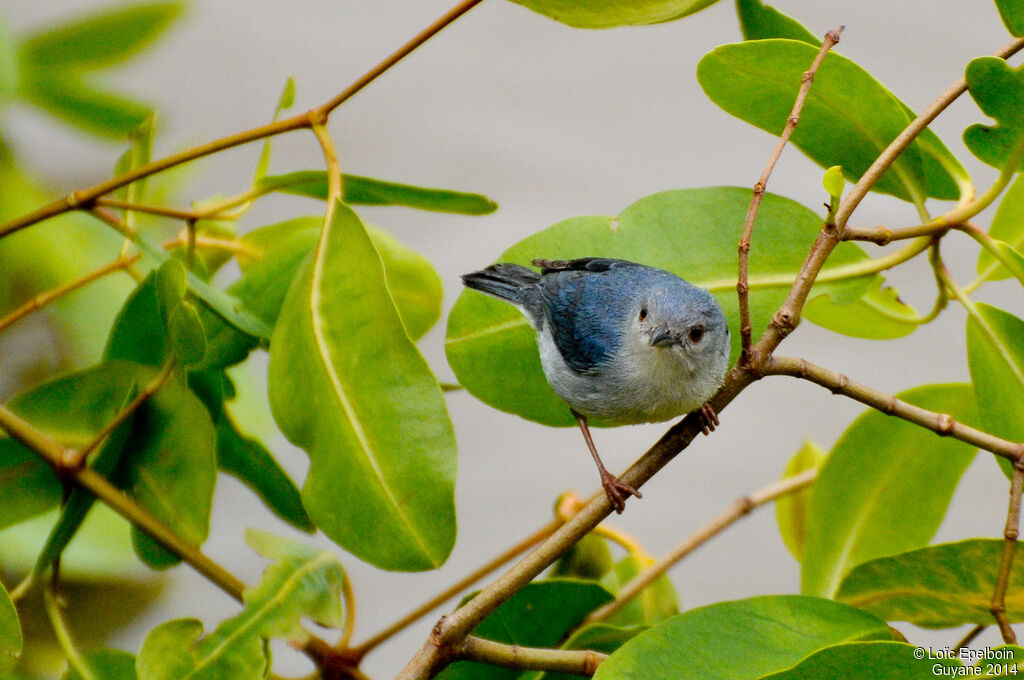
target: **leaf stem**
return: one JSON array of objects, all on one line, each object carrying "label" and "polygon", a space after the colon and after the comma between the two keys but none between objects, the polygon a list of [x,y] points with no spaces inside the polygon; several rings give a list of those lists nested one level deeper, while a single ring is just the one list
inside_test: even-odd
[{"label": "leaf stem", "polygon": [[750,246],[756,217],[772,172],[785,146],[799,122],[799,117],[809,91],[813,83],[815,73],[831,48],[839,42],[840,34],[845,27],[841,26],[826,33],[822,46],[807,71],[803,73],[801,80],[802,84],[798,92],[791,112],[777,143],[753,189],[751,200],[745,220],[742,235],[738,245],[738,278],[736,286],[739,307],[741,342],[741,362],[745,360],[750,350],[752,331],[750,315],[748,279]]},{"label": "leaf stem", "polygon": [[640,592],[681,560],[740,519],[751,513],[755,509],[788,494],[794,493],[812,484],[817,475],[817,469],[810,469],[796,475],[779,480],[769,485],[737,499],[716,518],[696,531],[664,557],[645,569],[622,588],[615,599],[590,614],[586,619],[587,623],[604,621],[616,613]]},{"label": "leaf stem", "polygon": [[1014,462],[1009,495],[1010,496],[1004,533],[1004,545],[990,608],[999,628],[1005,644],[1017,644],[1017,639],[1006,615],[1005,604],[1005,596],[1008,586],[1018,538],[1021,506],[1022,486],[1024,482],[1024,463],[1018,460]]},{"label": "leaf stem", "polygon": [[996,261],[1002,264],[1024,287],[1024,271],[1018,262],[1007,256],[998,246],[997,241],[990,236],[978,226],[968,222],[960,225],[959,230],[972,238],[992,254]]},{"label": "leaf stem", "polygon": [[167,207],[142,204],[129,201],[102,196],[95,200],[94,205],[115,208],[133,212],[138,212],[171,218],[184,221],[201,219],[204,217],[199,212],[182,210]]},{"label": "leaf stem", "polygon": [[50,621],[52,628],[60,646],[66,655],[70,666],[80,675],[83,680],[97,680],[91,669],[80,654],[62,613],[54,585],[50,583],[45,587],[43,595],[44,599],[44,608]]}]

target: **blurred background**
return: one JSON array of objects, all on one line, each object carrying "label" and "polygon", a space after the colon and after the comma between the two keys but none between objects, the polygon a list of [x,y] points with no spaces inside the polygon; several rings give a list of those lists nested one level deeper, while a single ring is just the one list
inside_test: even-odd
[{"label": "blurred background", "polygon": [[[491,216],[467,217],[391,208],[361,208],[360,215],[431,259],[445,285],[443,321],[419,345],[440,379],[454,381],[443,351],[444,320],[460,289],[459,274],[487,265],[514,242],[568,216],[614,215],[642,196],[669,188],[754,184],[776,140],[722,112],[704,96],[694,76],[698,59],[717,45],[742,39],[732,2],[725,0],[693,16],[664,25],[595,31],[567,28],[505,0],[487,0],[341,107],[329,121],[344,171],[401,182],[484,193],[501,205]],[[108,76],[110,83],[155,105],[159,118],[154,157],[266,123],[288,76],[297,82],[296,112],[323,103],[448,9],[451,0],[251,0],[247,2],[193,0],[185,14],[155,46]],[[417,574],[385,573],[341,553],[357,593],[357,643],[549,520],[556,496],[569,489],[586,496],[598,488],[596,475],[578,430],[545,428],[487,407],[463,391],[447,395],[459,445],[458,543],[440,571]],[[699,440],[643,489],[644,498],[608,521],[630,533],[655,555],[666,552],[740,496],[773,481],[806,438],[828,448],[863,408],[809,384],[776,377],[752,386],[723,415],[720,431]],[[845,24],[838,51],[861,65],[917,111],[959,77],[970,58],[991,52],[1009,40],[992,3],[778,0],[773,5],[817,33]],[[878,342],[846,338],[805,323],[785,344],[785,354],[800,355],[890,393],[932,382],[967,381],[963,312],[953,303],[936,322],[901,340]],[[799,591],[799,566],[782,545],[772,509],[765,507],[698,551],[670,572],[684,608],[753,595]],[[55,196],[107,179],[124,145],[95,140],[21,105],[2,109],[4,142]],[[147,630],[173,617],[198,616],[211,629],[238,605],[184,565],[140,598],[156,597],[158,604],[136,617],[124,592],[109,606],[134,620],[110,634],[108,645],[136,652]],[[206,552],[248,583],[255,583],[266,563],[243,545],[240,532],[247,526],[288,533],[243,486],[221,475]],[[0,337],[0,399],[64,366],[96,360],[102,344],[70,352],[44,320],[27,320]],[[989,455],[979,455],[958,491],[936,541],[1002,534],[1007,484]],[[244,190],[251,177],[260,146],[252,145],[194,163],[178,204]],[[0,19],[14,37],[104,6],[93,0],[1,0]],[[820,169],[790,146],[771,179],[768,189],[816,209],[824,198]],[[984,118],[965,95],[932,126],[984,190],[996,173],[973,158],[960,141],[963,128]],[[596,442],[611,470],[622,470],[662,434],[665,424],[600,430]],[[363,668],[373,678],[393,677],[424,640],[438,614],[429,616],[368,657]],[[265,355],[248,362],[239,416],[262,435],[275,431],[265,403]],[[313,135],[294,133],[275,140],[271,173],[322,167]],[[923,261],[886,274],[906,302],[926,312],[934,299],[934,279]],[[850,221],[859,226],[917,223],[911,204],[871,195]],[[261,201],[239,226],[242,231],[320,209],[306,199],[275,197]],[[955,277],[973,279],[977,248],[954,234],[943,251]],[[1015,282],[986,283],[978,297],[1021,316],[1024,306]],[[276,435],[270,448],[298,479],[305,475],[307,457]],[[311,669],[304,657],[276,645],[278,672],[298,674]],[[915,643],[952,646],[962,631],[912,632]],[[0,535],[0,557],[13,549]],[[754,239],[753,256],[770,245]],[[991,628],[980,641],[997,641]]]}]

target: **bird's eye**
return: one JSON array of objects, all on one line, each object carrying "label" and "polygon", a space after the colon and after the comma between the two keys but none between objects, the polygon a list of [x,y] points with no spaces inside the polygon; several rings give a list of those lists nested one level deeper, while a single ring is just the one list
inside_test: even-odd
[{"label": "bird's eye", "polygon": [[702,339],[704,335],[706,328],[702,325],[697,325],[690,329],[688,336],[691,343],[695,344],[699,343]]},{"label": "bird's eye", "polygon": [[648,311],[646,306],[645,306],[641,308],[641,309],[638,316],[638,321],[643,322],[647,317]]}]

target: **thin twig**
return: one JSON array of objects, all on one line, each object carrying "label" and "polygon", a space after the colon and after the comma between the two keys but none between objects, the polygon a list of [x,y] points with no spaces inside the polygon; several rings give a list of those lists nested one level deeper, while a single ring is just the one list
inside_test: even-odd
[{"label": "thin twig", "polygon": [[501,643],[471,635],[469,635],[454,649],[451,660],[459,659],[477,661],[491,665],[514,669],[548,671],[554,673],[567,673],[584,676],[592,676],[600,664],[607,658],[606,654],[588,650],[572,650],[533,648]]},{"label": "thin twig", "polygon": [[140,407],[157,393],[166,383],[172,374],[175,364],[172,354],[157,375],[119,412],[111,419],[87,445],[76,451],[65,449],[65,454],[62,473],[70,469],[77,469],[83,466],[89,454],[93,451],[116,429],[130,417]]},{"label": "thin twig", "polygon": [[969,630],[967,634],[953,647],[954,651],[957,651],[967,646],[983,632],[987,628],[987,624],[977,624]]},{"label": "thin twig", "polygon": [[1024,481],[1024,462],[1018,461],[1014,464],[1010,490],[1010,496],[1004,535],[1004,542],[1002,555],[990,608],[1000,630],[1004,642],[1008,644],[1017,644],[1017,639],[1006,615],[1005,604],[1005,596],[1008,586],[1016,549],[1019,529],[1022,488]]},{"label": "thin twig", "polygon": [[587,618],[587,622],[597,622],[606,620],[617,612],[645,588],[685,557],[743,517],[749,514],[755,509],[781,497],[798,491],[812,484],[817,475],[817,469],[809,469],[796,475],[779,480],[770,485],[737,499],[716,518],[696,531],[663,558],[652,564],[631,580],[622,588],[614,600],[591,613]]},{"label": "thin twig", "polygon": [[407,614],[386,628],[360,644],[346,651],[349,656],[360,659],[373,649],[430,612],[464,591],[478,581],[502,566],[514,558],[548,537],[564,523],[560,520],[555,520],[536,531],[432,598]]},{"label": "thin twig", "polygon": [[189,211],[166,207],[143,204],[102,196],[94,200],[94,205],[102,206],[120,209],[132,212],[138,212],[171,218],[184,221],[203,219],[203,215],[194,211]]},{"label": "thin twig", "polygon": [[78,190],[0,226],[0,238],[34,224],[71,210],[91,207],[98,198],[126,185],[193,160],[244,144],[322,123],[333,110],[438,32],[481,1],[479,0],[464,0],[374,68],[332,99],[321,106],[304,113],[221,138],[142,165],[87,189]]},{"label": "thin twig", "polygon": [[46,587],[43,594],[44,600],[44,607],[52,628],[61,648],[66,654],[69,666],[84,680],[97,680],[91,669],[79,652],[63,615],[57,593],[55,583],[51,582]]},{"label": "thin twig", "polygon": [[754,187],[738,248],[738,280],[736,286],[739,306],[741,345],[743,361],[748,357],[751,343],[752,329],[750,314],[748,278],[749,270],[749,254],[755,221],[771,174],[785,146],[799,122],[799,116],[814,79],[814,75],[830,49],[839,42],[840,34],[845,27],[841,26],[826,33],[822,46],[807,71],[803,73],[799,90],[791,112],[777,143],[764,169]]},{"label": "thin twig", "polygon": [[836,394],[841,394],[889,415],[893,415],[943,436],[949,436],[1013,461],[1024,461],[1024,445],[1003,439],[961,423],[948,414],[938,413],[909,404],[891,395],[852,380],[845,375],[813,364],[801,358],[774,356],[764,366],[764,375],[784,375],[803,379],[819,385]]}]

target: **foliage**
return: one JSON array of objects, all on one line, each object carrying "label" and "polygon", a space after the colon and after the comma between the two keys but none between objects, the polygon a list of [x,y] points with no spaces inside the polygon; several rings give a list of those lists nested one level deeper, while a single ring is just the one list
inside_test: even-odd
[{"label": "foliage", "polygon": [[[305,651],[323,677],[359,677],[361,659],[409,621],[360,646],[351,644],[355,597],[336,552],[262,532],[247,532],[248,546],[273,563],[251,589],[201,551],[214,516],[214,489],[220,471],[234,476],[281,522],[325,539],[385,572],[438,569],[456,546],[456,442],[444,392],[461,387],[490,406],[548,426],[570,426],[575,420],[544,379],[533,331],[515,308],[468,290],[461,293],[446,321],[446,355],[460,385],[442,385],[416,345],[442,318],[442,281],[431,263],[387,232],[367,224],[355,207],[371,204],[483,217],[498,205],[479,193],[417,186],[341,172],[326,120],[351,92],[290,118],[296,87],[288,79],[269,124],[161,159],[153,154],[158,128],[149,106],[111,89],[103,73],[142,52],[185,12],[182,2],[152,2],[108,9],[15,38],[0,24],[0,105],[27,104],[95,138],[128,142],[110,181],[46,204],[49,194],[0,136],[0,332],[52,302],[56,333],[69,350],[64,372],[26,383],[0,410],[0,566],[24,579],[0,590],[0,675],[35,678],[29,592],[38,587],[71,679],[263,678],[272,672],[271,639]],[[962,140],[976,158],[1000,172],[983,190],[928,123],[959,95],[952,87],[922,119],[862,66],[832,50],[837,32],[820,41],[796,20],[758,0],[736,0],[744,42],[720,45],[694,65],[701,88],[722,111],[792,144],[824,169],[824,210],[773,193],[757,190],[728,186],[665,189],[642,197],[615,216],[571,216],[506,247],[499,260],[529,265],[534,258],[619,257],[673,270],[716,296],[731,326],[733,368],[713,404],[720,409],[756,379],[782,374],[809,380],[870,406],[827,451],[808,440],[787,464],[785,479],[815,474],[814,486],[754,492],[662,561],[614,528],[597,525],[609,511],[602,495],[585,505],[559,500],[557,530],[543,532],[541,547],[440,621],[403,678],[559,680],[581,674],[604,680],[675,678],[905,678],[973,672],[982,667],[952,656],[928,661],[888,621],[938,628],[997,623],[1007,643],[1015,640],[1010,624],[1024,622],[1021,551],[1017,538],[1024,458],[1024,319],[974,297],[991,280],[1024,287],[1024,182],[1017,173],[1024,153],[1024,71],[1005,60],[1024,44],[966,63],[964,84],[979,111]],[[917,385],[891,395],[774,351],[802,318],[838,334],[877,341],[906,337],[943,314],[953,300],[963,309],[970,384]],[[84,581],[117,595],[145,581],[138,563],[156,571],[184,562],[241,602],[240,612],[209,629],[193,617],[159,623],[134,654],[82,641],[64,618],[60,592]],[[801,566],[801,594],[772,594],[687,609],[664,570],[739,517],[775,498],[780,537]],[[996,454],[1012,484],[1004,540],[977,537],[931,545],[965,470],[981,449]],[[659,23],[688,17],[715,0],[514,0],[534,11],[573,27],[598,28]],[[207,197],[184,209],[174,197],[178,166],[240,143],[263,140],[250,186],[237,195]],[[252,433],[237,400],[253,388],[228,371],[265,353],[271,412],[278,431],[309,455],[309,470],[293,481],[264,432]],[[915,206],[922,224],[864,230],[846,224],[866,191],[895,197]],[[923,316],[901,300],[886,272],[914,259],[927,260],[938,289],[935,309]],[[270,174],[271,138],[290,131],[313,133],[323,152],[324,166]],[[960,286],[943,264],[940,244],[965,234],[980,243],[976,281]],[[642,483],[699,431],[691,417],[672,429],[630,472]],[[254,203],[300,196],[316,212],[257,226],[244,222]],[[1024,31],[1024,3],[995,0],[1003,24],[1016,37]],[[761,244],[737,275],[736,246],[747,228]],[[1015,674],[1020,648],[1011,645],[992,674]],[[907,243],[881,255],[852,241]],[[311,626],[342,631],[337,645],[323,641]],[[957,206],[932,217],[932,200],[958,201]],[[179,230],[169,241],[158,238],[165,220]],[[995,207],[987,230],[972,220]],[[468,580],[445,595],[465,593]]]}]

